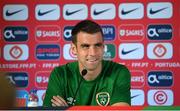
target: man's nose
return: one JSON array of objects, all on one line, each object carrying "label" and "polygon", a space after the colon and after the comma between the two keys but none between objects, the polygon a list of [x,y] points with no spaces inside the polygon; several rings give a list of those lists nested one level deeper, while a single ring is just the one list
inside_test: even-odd
[{"label": "man's nose", "polygon": [[89,55],[95,55],[97,52],[96,48],[94,47],[90,47],[89,50]]}]

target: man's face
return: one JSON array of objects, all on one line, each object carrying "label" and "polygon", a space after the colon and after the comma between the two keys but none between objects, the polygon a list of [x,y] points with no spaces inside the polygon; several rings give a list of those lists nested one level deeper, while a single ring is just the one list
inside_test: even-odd
[{"label": "man's face", "polygon": [[104,47],[103,38],[100,32],[98,32],[94,34],[90,34],[83,32],[81,32],[77,34],[77,44],[72,44],[72,50],[74,54],[76,54],[79,61],[79,65],[80,69],[84,69],[85,68],[90,71],[94,71],[100,69],[102,64],[101,62],[102,62],[104,51]]}]

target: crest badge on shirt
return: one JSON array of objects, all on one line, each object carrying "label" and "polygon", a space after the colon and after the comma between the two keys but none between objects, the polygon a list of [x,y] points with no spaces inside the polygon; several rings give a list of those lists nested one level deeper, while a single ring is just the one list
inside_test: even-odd
[{"label": "crest badge on shirt", "polygon": [[109,104],[110,100],[110,96],[108,92],[100,92],[96,94],[96,101],[98,105],[103,106],[107,106]]}]

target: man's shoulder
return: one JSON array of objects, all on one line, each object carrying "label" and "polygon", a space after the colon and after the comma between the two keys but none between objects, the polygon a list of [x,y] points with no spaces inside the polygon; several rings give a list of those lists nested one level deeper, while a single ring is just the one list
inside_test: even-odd
[{"label": "man's shoulder", "polygon": [[115,62],[113,61],[107,60],[103,60],[104,65],[110,67],[116,67],[121,68],[119,67],[123,68],[126,68],[126,66],[120,63]]},{"label": "man's shoulder", "polygon": [[76,67],[77,65],[77,61],[73,61],[75,62],[71,62],[64,64],[60,65],[54,68],[56,70],[61,70],[65,69],[65,71],[67,67],[70,68]]}]

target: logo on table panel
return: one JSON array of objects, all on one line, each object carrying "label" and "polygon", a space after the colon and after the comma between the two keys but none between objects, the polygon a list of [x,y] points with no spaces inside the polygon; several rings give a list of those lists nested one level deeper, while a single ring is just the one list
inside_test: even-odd
[{"label": "logo on table panel", "polygon": [[20,88],[24,87],[27,87],[28,85],[28,74],[25,72],[9,72],[7,76],[6,76],[9,81],[17,87],[22,87]]},{"label": "logo on table panel", "polygon": [[143,90],[136,89],[132,89],[130,90],[131,94],[131,105],[134,106],[140,106],[144,105],[145,99],[145,95]]},{"label": "logo on table panel", "polygon": [[63,54],[65,59],[68,60],[76,60],[77,58],[77,56],[73,53],[71,48],[71,44],[65,44],[63,50]]},{"label": "logo on table panel", "polygon": [[167,19],[172,17],[173,13],[173,8],[172,3],[168,2],[152,2],[148,4],[147,7],[147,14],[148,18],[155,19]]},{"label": "logo on table panel", "polygon": [[104,53],[103,58],[105,59],[109,59],[107,60],[111,59],[110,60],[114,58],[115,58],[115,54],[116,50],[114,45],[112,44],[105,44],[104,49]]},{"label": "logo on table panel", "polygon": [[17,90],[16,93],[16,102],[18,107],[26,107],[28,102],[28,96],[29,96],[27,91],[25,90]]},{"label": "logo on table panel", "polygon": [[104,38],[104,40],[108,40],[106,41],[110,40],[114,40],[115,38],[115,27],[112,25],[103,25],[105,26],[101,26],[103,32]]},{"label": "logo on table panel", "polygon": [[168,87],[172,86],[173,82],[173,77],[172,72],[168,71],[150,71],[148,74],[148,85],[152,87]]},{"label": "logo on table panel", "polygon": [[119,18],[122,19],[142,19],[144,15],[144,7],[142,3],[121,3],[119,6],[119,11],[118,9],[119,13],[118,11],[119,15]]},{"label": "logo on table panel", "polygon": [[109,4],[103,3],[105,4],[93,4],[91,7],[91,15],[92,19],[97,20],[110,20],[114,19],[116,15],[116,11],[115,6],[114,4]]},{"label": "logo on table panel", "polygon": [[3,9],[3,18],[8,21],[24,21],[28,19],[28,9],[27,5],[19,4],[16,5],[8,4],[4,6]]},{"label": "logo on table panel", "polygon": [[29,56],[29,49],[27,45],[25,44],[7,44],[9,45],[5,45],[4,48],[3,55],[4,53],[4,59],[8,61],[14,61],[23,60],[27,60]]},{"label": "logo on table panel", "polygon": [[147,55],[149,59],[171,59],[173,55],[173,48],[171,43],[149,43],[147,47]]},{"label": "logo on table panel", "polygon": [[88,8],[86,4],[65,4],[63,8],[63,16],[65,20],[82,20],[87,19],[88,15]]},{"label": "logo on table panel", "polygon": [[40,26],[36,27],[36,40],[38,41],[49,42],[50,41],[55,42],[59,41],[61,35],[59,34],[61,34],[60,31],[60,27],[58,26]]},{"label": "logo on table panel", "polygon": [[51,44],[40,44],[42,45],[37,45],[36,48],[36,58],[40,60],[54,60],[59,59],[60,55],[60,49],[59,45]]},{"label": "logo on table panel", "polygon": [[38,106],[43,106],[43,101],[45,97],[46,90],[37,90],[38,102]]},{"label": "logo on table panel", "polygon": [[145,34],[144,30],[144,26],[139,24],[131,24],[127,25],[120,25],[119,30],[119,34],[118,34],[120,39],[122,40],[133,41],[139,41],[143,39],[144,37],[144,32]]},{"label": "logo on table panel", "polygon": [[142,43],[123,43],[119,45],[119,55],[120,59],[128,60],[131,59],[142,59],[144,56],[144,47]]},{"label": "logo on table panel", "polygon": [[145,77],[143,72],[141,71],[131,71],[131,87],[134,88],[140,88],[144,86],[145,82]]},{"label": "logo on table panel", "polygon": [[149,25],[147,31],[147,37],[151,40],[170,40],[172,37],[172,32],[173,30],[171,25],[167,25],[165,24],[163,25]]},{"label": "logo on table panel", "polygon": [[40,5],[36,5],[35,10],[35,16],[37,20],[58,20],[60,17],[60,9],[59,5],[55,4],[38,4]]},{"label": "logo on table panel", "polygon": [[74,26],[65,26],[64,29],[63,35],[65,36],[63,36],[66,41],[71,41],[72,40],[72,36],[71,33]]},{"label": "logo on table panel", "polygon": [[35,81],[36,80],[35,82],[36,86],[37,87],[42,88],[46,88],[48,84],[50,73],[51,72],[45,71],[40,71],[36,73]]},{"label": "logo on table panel", "polygon": [[152,106],[169,106],[173,105],[174,97],[172,90],[149,90],[148,93],[147,97],[148,101],[148,104]]},{"label": "logo on table panel", "polygon": [[12,42],[16,42],[27,41],[28,39],[28,29],[26,27],[20,26],[15,27],[13,26],[8,26],[10,27],[5,27],[4,32],[4,37],[5,41]]}]

